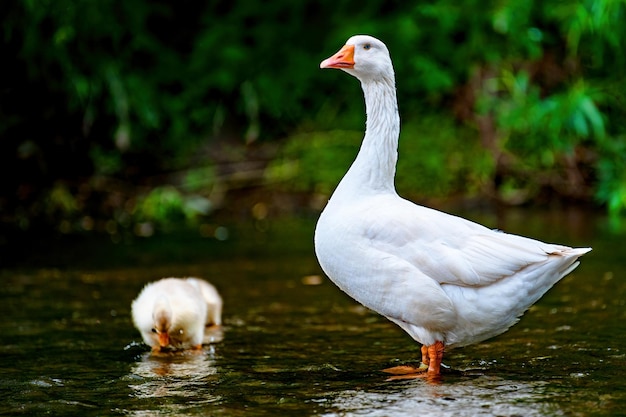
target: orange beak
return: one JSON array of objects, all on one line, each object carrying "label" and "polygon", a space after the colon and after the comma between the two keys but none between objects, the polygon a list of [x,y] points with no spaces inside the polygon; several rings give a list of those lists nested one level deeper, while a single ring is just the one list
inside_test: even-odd
[{"label": "orange beak", "polygon": [[354,53],[355,49],[354,45],[344,45],[337,53],[321,62],[320,68],[329,68],[346,69],[354,68]]},{"label": "orange beak", "polygon": [[170,340],[169,335],[167,332],[162,332],[158,334],[159,342],[159,343],[161,347],[165,347],[169,345],[170,344]]}]

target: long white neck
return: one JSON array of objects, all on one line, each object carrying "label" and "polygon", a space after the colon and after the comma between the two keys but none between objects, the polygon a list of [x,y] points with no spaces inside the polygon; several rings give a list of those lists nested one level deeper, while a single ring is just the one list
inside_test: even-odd
[{"label": "long white neck", "polygon": [[394,181],[397,159],[398,141],[400,126],[394,78],[392,74],[391,77],[376,81],[368,80],[361,83],[364,92],[367,118],[366,125],[366,132],[359,152],[355,160],[335,191],[333,198],[339,195],[350,198],[355,194],[362,195],[372,193],[395,193]]}]

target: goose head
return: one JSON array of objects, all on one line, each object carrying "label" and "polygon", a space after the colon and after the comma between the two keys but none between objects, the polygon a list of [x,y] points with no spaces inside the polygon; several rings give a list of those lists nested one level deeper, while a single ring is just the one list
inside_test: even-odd
[{"label": "goose head", "polygon": [[346,43],[337,53],[321,62],[320,68],[333,68],[340,69],[357,78],[362,82],[373,81],[377,81],[392,78],[394,73],[392,63],[389,52],[385,44],[379,40],[371,36],[365,35],[355,35],[348,39]]}]

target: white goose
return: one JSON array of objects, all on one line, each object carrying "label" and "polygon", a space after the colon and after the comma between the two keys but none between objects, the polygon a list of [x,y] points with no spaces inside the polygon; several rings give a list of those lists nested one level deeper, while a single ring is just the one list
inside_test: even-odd
[{"label": "white goose", "polygon": [[145,343],[152,347],[153,351],[192,349],[200,349],[203,343],[208,343],[206,337],[205,330],[221,325],[222,300],[217,291],[212,285],[205,281],[197,278],[164,278],[154,282],[147,284],[132,303],[132,316],[135,326],[140,332]]},{"label": "white goose", "polygon": [[379,313],[398,325],[422,345],[422,363],[420,367],[397,367],[384,370],[391,373],[405,374],[409,377],[438,377],[444,349],[476,343],[505,332],[534,303],[557,282],[578,266],[577,259],[591,248],[574,248],[546,243],[489,229],[465,219],[414,204],[398,196],[394,184],[399,128],[394,72],[387,47],[379,40],[369,36],[359,35],[350,38],[338,52],[320,64],[320,68],[338,68],[359,79],[365,96],[367,118],[365,135],[357,157],[329,200],[318,221],[315,233],[315,251],[321,267],[337,286],[363,305]]}]

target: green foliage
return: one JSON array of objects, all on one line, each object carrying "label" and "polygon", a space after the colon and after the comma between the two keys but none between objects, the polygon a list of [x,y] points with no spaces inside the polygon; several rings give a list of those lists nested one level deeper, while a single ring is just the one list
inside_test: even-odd
[{"label": "green foliage", "polygon": [[[400,138],[396,185],[401,194],[411,198],[443,197],[458,193],[468,195],[477,194],[492,175],[493,163],[475,140],[475,133],[468,129],[456,125],[448,119],[435,116],[429,116],[405,124]],[[351,164],[358,152],[363,135],[363,131],[330,131],[301,134],[289,138],[280,155],[267,169],[267,179],[273,182],[280,181],[283,187],[295,191],[313,192],[330,195]]]},{"label": "green foliage", "polygon": [[164,186],[155,188],[145,195],[140,198],[136,206],[133,214],[137,223],[141,224],[146,222],[163,227],[188,221],[193,221],[199,216],[208,214],[211,208],[211,204],[209,200],[198,195],[186,195],[182,193],[174,187],[170,186]]},{"label": "green foliage", "polygon": [[272,182],[281,182],[289,189],[296,191],[314,192],[329,195],[343,176],[352,162],[355,158],[359,148],[363,133],[358,131],[350,131],[334,130],[336,131],[305,133],[292,136],[283,147],[281,153],[268,167],[266,171],[266,178]]},{"label": "green foliage", "polygon": [[[250,2],[244,1],[173,2],[162,0],[27,0],[5,4],[2,25],[5,76],[0,82],[0,174],[5,180],[0,187],[0,205],[7,221],[36,217],[46,211],[39,208],[53,193],[59,201],[70,201],[58,194],[58,184],[68,183],[71,194],[96,175],[135,184],[152,175],[207,166],[207,148],[215,138],[226,138],[247,144],[270,141],[302,131],[332,131],[300,136],[308,145],[299,148],[294,138],[269,171],[271,177],[294,178],[295,188],[328,192],[353,158],[363,124],[363,110],[357,83],[336,72],[318,70],[318,64],[354,33],[369,33],[386,41],[395,64],[402,120],[414,121],[404,124],[399,171],[423,169],[414,175],[400,175],[398,186],[422,195],[443,195],[468,190],[490,189],[505,199],[510,190],[522,190],[530,200],[547,187],[560,195],[597,201],[614,214],[626,211],[623,195],[626,123],[626,54],[626,0],[505,1],[439,0],[429,2],[355,1]],[[182,197],[194,192],[206,199],[211,187],[195,186],[213,180],[212,172],[195,171],[175,189]],[[180,215],[148,213],[145,218],[189,218],[186,210],[169,189],[161,198],[146,198],[147,204],[177,206]],[[75,210],[98,212],[82,202]]]},{"label": "green foliage", "polygon": [[216,179],[215,169],[211,166],[206,166],[204,167],[199,167],[187,170],[184,177],[181,187],[183,189],[190,192],[203,192],[208,189],[212,188]]},{"label": "green foliage", "polygon": [[609,212],[613,217],[617,217],[621,213],[626,210],[626,136],[621,136],[608,141],[604,142],[605,149],[598,164],[598,168],[599,184],[597,193],[597,197],[603,202],[607,203]]},{"label": "green foliage", "polygon": [[65,184],[57,183],[52,188],[47,200],[46,208],[49,214],[53,214],[57,210],[65,216],[75,213],[78,209],[76,199]]},{"label": "green foliage", "polygon": [[420,119],[406,122],[403,127],[399,144],[399,156],[396,181],[396,186],[400,194],[414,198],[445,197],[456,195],[474,196],[480,194],[493,175],[494,165],[493,161],[480,145],[473,130],[456,124],[449,119],[434,115],[430,115]]},{"label": "green foliage", "polygon": [[523,71],[515,73],[504,68],[499,77],[492,79],[485,83],[485,89],[478,103],[478,109],[481,114],[493,114],[497,124],[500,138],[499,146],[523,159],[527,165],[547,166],[552,165],[560,153],[571,153],[584,140],[602,141],[605,137],[606,131],[603,117],[595,103],[601,100],[601,95],[590,89],[581,81],[572,85],[569,90],[542,97],[538,87],[530,82],[529,74]]}]

